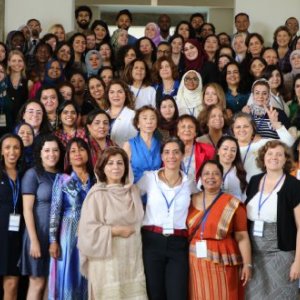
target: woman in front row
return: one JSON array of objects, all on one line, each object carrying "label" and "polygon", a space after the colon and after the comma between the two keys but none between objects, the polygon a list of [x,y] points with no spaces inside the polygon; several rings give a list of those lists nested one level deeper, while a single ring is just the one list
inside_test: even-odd
[{"label": "woman in front row", "polygon": [[291,156],[286,145],[277,140],[273,140],[266,143],[258,152],[257,164],[262,169],[264,173],[252,177],[247,190],[247,215],[250,222],[249,232],[252,241],[254,266],[253,279],[250,283],[246,292],[247,299],[264,299],[268,300],[281,299],[297,299],[298,291],[298,280],[300,276],[300,201],[299,197],[300,183],[297,179],[290,175],[292,164]]},{"label": "woman in front row", "polygon": [[202,185],[202,191],[192,196],[192,202],[187,221],[190,242],[189,259],[190,278],[189,285],[190,299],[197,300],[206,299],[239,300],[244,299],[244,287],[251,278],[251,250],[249,238],[247,230],[247,219],[245,207],[239,200],[230,194],[222,193],[221,189],[223,180],[223,168],[218,162],[211,160],[207,160],[202,166],[200,170],[200,174]]},{"label": "woman in front row", "polygon": [[81,273],[88,278],[88,286],[89,299],[105,300],[108,299],[133,299],[146,300],[145,278],[142,259],[142,246],[141,242],[140,229],[143,217],[143,209],[139,191],[136,186],[129,183],[129,163],[128,158],[124,150],[114,146],[106,148],[95,166],[95,171],[98,181],[89,192],[84,202],[82,207],[78,233],[78,247],[80,254]]},{"label": "woman in front row", "polygon": [[195,191],[193,180],[188,178],[180,169],[182,159],[184,155],[184,143],[177,138],[169,138],[161,148],[161,157],[165,168],[154,171],[145,172],[144,175],[137,184],[140,188],[142,192],[147,194],[147,202],[145,215],[142,229],[143,251],[143,256],[147,287],[147,291],[149,299],[154,299],[181,300],[187,298],[188,284],[188,246],[186,224],[186,219],[190,202],[190,194]]}]

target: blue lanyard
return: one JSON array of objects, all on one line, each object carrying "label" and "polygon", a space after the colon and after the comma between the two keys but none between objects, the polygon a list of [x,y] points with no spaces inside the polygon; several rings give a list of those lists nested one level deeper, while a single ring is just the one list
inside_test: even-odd
[{"label": "blue lanyard", "polygon": [[[138,90],[137,94],[135,96],[136,100],[137,99],[141,90],[143,84],[142,83]],[[132,88],[131,86],[131,89],[130,89],[133,94]]]},{"label": "blue lanyard", "polygon": [[262,207],[266,202],[277,187],[278,187],[285,175],[284,172],[272,190],[264,200],[262,202],[262,197],[265,185],[266,175],[264,175],[262,186],[262,188],[260,194],[258,206],[258,217],[260,217],[260,212]]},{"label": "blue lanyard", "polygon": [[188,161],[187,168],[185,165],[183,161],[182,161],[181,165],[184,173],[186,174],[184,175],[188,175],[191,163],[194,153],[194,145],[196,144],[193,144],[191,155]]},{"label": "blue lanyard", "polygon": [[206,209],[205,198],[205,191],[203,191],[203,201],[204,215],[203,215],[200,227],[200,237],[201,241],[203,238],[203,234],[205,229],[205,225],[209,214],[213,206],[217,201],[219,197],[224,193],[220,192],[219,192],[217,196],[214,199],[208,209]]},{"label": "blue lanyard", "polygon": [[20,191],[20,183],[19,178],[16,179],[16,183],[11,179],[9,177],[9,183],[12,190],[13,198],[14,214],[15,214],[17,202],[18,202],[18,199]]},{"label": "blue lanyard", "polygon": [[224,183],[226,178],[228,174],[229,174],[233,167],[231,166],[229,170],[227,171],[223,177],[223,185]]},{"label": "blue lanyard", "polygon": [[185,107],[188,109],[189,113],[190,116],[194,116],[194,114],[195,108],[192,108],[192,111],[189,107]]},{"label": "blue lanyard", "polygon": [[170,211],[170,209],[174,201],[177,196],[181,191],[183,189],[179,188],[178,187],[178,191],[175,194],[173,198],[169,202],[166,196],[160,186],[158,182],[158,186],[162,195],[164,199],[168,210],[168,215]]},{"label": "blue lanyard", "polygon": [[243,162],[243,166],[245,164],[246,158],[250,149],[251,145],[253,141],[253,138],[248,145],[245,156],[244,155]]}]

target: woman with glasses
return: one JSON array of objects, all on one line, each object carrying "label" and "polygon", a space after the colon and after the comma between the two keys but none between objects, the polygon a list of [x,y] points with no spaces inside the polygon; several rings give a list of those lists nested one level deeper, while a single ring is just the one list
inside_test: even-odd
[{"label": "woman with glasses", "polygon": [[177,107],[178,105],[179,115],[188,114],[193,116],[197,118],[199,114],[202,109],[202,79],[199,73],[195,71],[191,70],[183,75],[178,91],[176,99]]}]

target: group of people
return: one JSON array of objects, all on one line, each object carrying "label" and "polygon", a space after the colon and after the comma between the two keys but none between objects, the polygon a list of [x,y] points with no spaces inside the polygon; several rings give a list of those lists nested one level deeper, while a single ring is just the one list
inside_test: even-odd
[{"label": "group of people", "polygon": [[8,34],[6,43],[0,42],[0,233],[3,242],[0,251],[0,275],[3,285],[3,299],[93,299],[195,299],[297,299],[300,274],[300,199],[297,195],[300,185],[300,44],[297,34],[299,27],[298,20],[293,16],[275,30],[273,47],[265,47],[263,36],[248,32],[250,21],[246,12],[235,16],[236,33],[232,36],[225,32],[217,33],[214,25],[206,22],[200,13],[193,14],[189,21],[182,21],[177,24],[174,34],[170,35],[171,17],[165,14],[159,16],[157,23],[150,23],[145,26],[145,36],[138,39],[128,33],[133,17],[126,8],[116,15],[117,30],[110,35],[107,23],[99,18],[90,25],[93,13],[88,6],[79,6],[75,12],[77,29],[67,34],[61,24],[54,24],[42,38],[40,21],[35,18]]}]

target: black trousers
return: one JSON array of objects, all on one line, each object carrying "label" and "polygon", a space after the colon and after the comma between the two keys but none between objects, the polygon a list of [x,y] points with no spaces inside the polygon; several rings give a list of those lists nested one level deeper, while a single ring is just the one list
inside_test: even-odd
[{"label": "black trousers", "polygon": [[188,282],[188,243],[187,238],[183,237],[172,236],[166,237],[161,234],[156,233],[144,230],[142,230],[143,252],[143,257],[147,289],[149,300],[187,300]]}]

